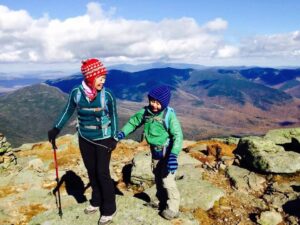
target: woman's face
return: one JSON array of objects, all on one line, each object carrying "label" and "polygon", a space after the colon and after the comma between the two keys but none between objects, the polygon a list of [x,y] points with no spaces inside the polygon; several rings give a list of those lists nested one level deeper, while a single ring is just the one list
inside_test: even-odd
[{"label": "woman's face", "polygon": [[149,102],[151,110],[151,111],[155,113],[160,111],[162,107],[160,103],[156,100],[154,99],[150,99]]},{"label": "woman's face", "polygon": [[106,75],[102,76],[100,76],[96,78],[94,84],[94,88],[99,91],[102,89],[104,84],[106,80]]}]

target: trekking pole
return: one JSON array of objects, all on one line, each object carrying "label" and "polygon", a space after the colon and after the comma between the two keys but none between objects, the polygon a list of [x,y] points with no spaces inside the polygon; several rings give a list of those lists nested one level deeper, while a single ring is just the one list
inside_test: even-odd
[{"label": "trekking pole", "polygon": [[63,214],[62,212],[61,201],[60,195],[59,184],[59,183],[58,166],[56,152],[57,148],[55,144],[56,143],[52,143],[53,150],[54,154],[54,161],[56,173],[57,190],[58,196],[58,205],[57,203],[57,199],[56,194],[55,192],[56,203],[58,207],[58,213],[61,219]]}]

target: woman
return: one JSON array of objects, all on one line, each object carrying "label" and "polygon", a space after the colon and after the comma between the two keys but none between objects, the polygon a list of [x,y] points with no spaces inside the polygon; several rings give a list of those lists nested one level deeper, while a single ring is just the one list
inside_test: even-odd
[{"label": "woman", "polygon": [[118,127],[118,121],[115,98],[110,90],[104,87],[107,71],[101,62],[97,59],[89,59],[82,62],[81,71],[84,77],[82,83],[71,91],[68,101],[61,115],[58,119],[54,126],[48,133],[49,141],[55,145],[55,140],[60,131],[77,108],[77,127],[79,139],[79,146],[83,161],[88,173],[89,178],[92,190],[92,194],[89,206],[84,211],[87,215],[95,212],[100,209],[100,215],[99,224],[106,224],[111,221],[116,211],[116,207],[114,187],[113,181],[110,176],[109,166],[112,150],[115,149],[117,143],[116,139]]}]

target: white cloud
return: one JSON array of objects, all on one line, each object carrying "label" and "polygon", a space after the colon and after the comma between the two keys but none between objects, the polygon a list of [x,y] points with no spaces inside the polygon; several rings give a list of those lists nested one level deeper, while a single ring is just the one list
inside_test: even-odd
[{"label": "white cloud", "polygon": [[[7,24],[1,29],[0,36],[0,43],[2,47],[0,50],[0,62],[35,62],[40,63],[59,62],[63,61],[68,62],[74,62],[89,57],[98,57],[108,62],[114,63],[158,60],[162,58],[181,60],[197,59],[199,57],[212,57],[211,52],[223,47],[221,34],[216,34],[215,31],[226,29],[227,23],[224,19],[218,18],[208,23],[201,27],[193,18],[167,19],[158,22],[154,22],[143,20],[128,20],[121,18],[113,18],[115,9],[104,10],[99,3],[88,3],[86,14],[64,20],[50,19],[47,15],[38,19],[34,19],[25,11],[13,11],[4,6],[0,7],[1,16],[0,19],[0,24]],[[22,21],[22,23],[17,23],[17,21]]]},{"label": "white cloud", "polygon": [[33,21],[32,19],[26,11],[22,10],[17,11],[13,11],[9,10],[6,6],[0,5],[0,30],[5,32],[6,31],[13,32],[24,31]]},{"label": "white cloud", "polygon": [[206,28],[207,30],[214,31],[219,31],[226,30],[228,26],[228,22],[224,20],[221,18],[217,18],[212,21],[210,21],[203,27]]},{"label": "white cloud", "polygon": [[21,88],[28,86],[26,85],[16,85],[12,87],[6,87],[0,86],[0,93],[4,93],[14,91]]},{"label": "white cloud", "polygon": [[156,22],[145,20],[129,20],[115,16],[115,8],[104,10],[100,4],[94,2],[87,5],[87,10],[85,14],[63,20],[49,18],[47,15],[37,19],[32,18],[25,10],[14,11],[0,5],[0,63],[44,63],[48,64],[61,63],[79,63],[83,58],[96,57],[101,59],[106,63],[112,64],[121,63],[139,63],[157,61],[162,59],[177,62],[197,63],[209,65],[226,65],[223,63],[240,64],[246,65],[250,63],[265,62],[261,57],[265,57],[272,62],[271,56],[278,57],[283,56],[293,57],[299,61],[300,31],[288,34],[279,34],[267,36],[251,37],[236,44],[227,43],[223,32],[228,28],[228,22],[221,18],[216,18],[200,26],[193,18],[166,19]]},{"label": "white cloud", "polygon": [[300,57],[299,51],[300,53],[300,32],[298,31],[282,34],[265,35],[253,37],[252,39],[243,40],[241,43],[241,49],[240,47],[241,56],[245,58],[251,57],[268,58],[271,60],[277,59],[278,60],[285,61],[289,64],[289,61],[299,61]]},{"label": "white cloud", "polygon": [[239,53],[239,49],[237,47],[233,46],[231,46],[227,45],[219,49],[217,53],[217,57],[224,58],[230,58],[238,55]]}]

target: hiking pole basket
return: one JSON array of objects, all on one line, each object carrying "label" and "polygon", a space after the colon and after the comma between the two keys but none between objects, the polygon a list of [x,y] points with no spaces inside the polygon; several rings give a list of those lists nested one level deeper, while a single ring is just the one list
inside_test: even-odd
[{"label": "hiking pole basket", "polygon": [[[54,162],[56,173],[56,178],[57,186],[58,187],[54,188],[58,190],[55,192],[54,191],[56,202],[56,204],[58,208],[58,213],[61,219],[63,214],[62,212],[61,201],[59,186],[60,185],[59,182],[58,167],[57,158],[56,154],[57,148],[55,144],[56,143],[52,143],[53,150],[54,156]],[[57,191],[57,196],[56,194]],[[57,200],[58,198],[58,202]]]}]

